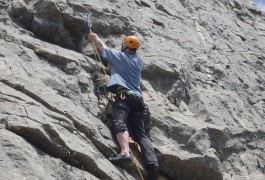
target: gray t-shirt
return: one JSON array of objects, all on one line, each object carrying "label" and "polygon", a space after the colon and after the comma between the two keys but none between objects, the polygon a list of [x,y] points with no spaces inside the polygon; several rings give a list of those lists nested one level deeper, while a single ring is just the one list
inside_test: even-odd
[{"label": "gray t-shirt", "polygon": [[102,57],[112,65],[111,74],[110,79],[108,85],[108,90],[111,92],[116,93],[117,89],[116,90],[116,85],[120,85],[130,90],[131,90],[140,95],[142,94],[140,87],[141,76],[141,72],[143,68],[143,62],[141,58],[136,53],[128,51],[123,52],[108,48],[105,48],[102,53]]}]

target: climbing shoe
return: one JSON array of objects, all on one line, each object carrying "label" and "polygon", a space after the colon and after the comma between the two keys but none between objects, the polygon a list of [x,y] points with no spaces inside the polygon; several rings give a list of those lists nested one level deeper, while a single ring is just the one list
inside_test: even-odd
[{"label": "climbing shoe", "polygon": [[127,161],[132,161],[132,157],[131,154],[129,154],[125,155],[120,153],[121,154],[119,154],[115,157],[111,157],[108,159],[112,162],[116,162]]}]

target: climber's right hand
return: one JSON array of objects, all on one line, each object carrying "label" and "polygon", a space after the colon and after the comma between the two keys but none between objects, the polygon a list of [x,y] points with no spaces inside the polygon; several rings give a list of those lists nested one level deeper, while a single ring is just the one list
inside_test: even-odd
[{"label": "climber's right hand", "polygon": [[98,37],[96,33],[91,32],[88,34],[88,38],[91,40],[95,40],[99,38]]}]

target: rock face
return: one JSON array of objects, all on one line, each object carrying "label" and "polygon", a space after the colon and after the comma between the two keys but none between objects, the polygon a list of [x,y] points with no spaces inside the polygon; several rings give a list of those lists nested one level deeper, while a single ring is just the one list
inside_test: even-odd
[{"label": "rock face", "polygon": [[[118,148],[106,122],[104,104],[106,100],[100,78],[106,78],[101,70],[107,69],[95,60],[95,54],[81,27],[88,18],[93,24],[93,31],[97,33],[109,47],[119,49],[123,36],[131,34],[138,36],[142,43],[139,54],[144,58],[144,65],[142,86],[144,98],[150,107],[151,115],[147,122],[147,129],[158,157],[160,166],[160,179],[227,179],[265,179],[265,80],[265,14],[257,9],[251,0],[225,0],[221,1],[201,0],[131,0],[127,1],[117,0],[91,0],[87,1],[75,0],[0,0],[0,144],[1,148],[0,159],[1,179],[140,179],[136,165],[145,178],[146,172],[136,145],[130,144],[136,158],[134,163],[114,165],[108,161],[108,157],[118,152]],[[94,91],[99,86],[99,99]]]}]

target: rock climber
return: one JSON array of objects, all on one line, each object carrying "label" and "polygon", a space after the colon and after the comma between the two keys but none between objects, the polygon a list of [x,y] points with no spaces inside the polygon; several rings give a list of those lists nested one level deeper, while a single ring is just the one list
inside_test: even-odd
[{"label": "rock climber", "polygon": [[131,161],[132,157],[129,146],[129,131],[131,137],[133,137],[140,146],[142,155],[147,167],[148,173],[148,179],[153,180],[158,179],[158,173],[159,167],[157,158],[150,140],[147,136],[144,127],[144,119],[143,115],[144,107],[144,103],[140,86],[141,76],[141,72],[143,68],[143,62],[141,58],[137,53],[137,51],[140,46],[140,42],[138,38],[134,36],[126,36],[122,43],[121,51],[109,48],[102,41],[97,34],[90,32],[88,36],[90,40],[94,40],[95,44],[103,59],[109,62],[112,65],[110,78],[107,90],[115,94],[115,101],[113,104],[112,121],[113,131],[120,147],[120,153],[115,157],[110,157],[109,159],[112,163],[123,161]]}]

